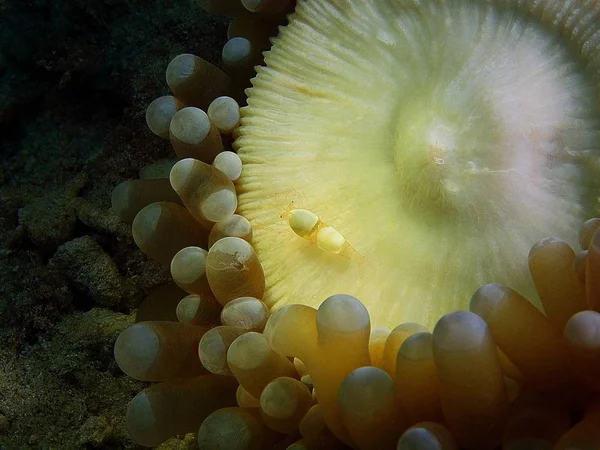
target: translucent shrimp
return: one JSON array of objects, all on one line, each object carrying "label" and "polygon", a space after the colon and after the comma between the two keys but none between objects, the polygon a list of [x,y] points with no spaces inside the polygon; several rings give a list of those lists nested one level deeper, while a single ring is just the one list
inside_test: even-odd
[{"label": "translucent shrimp", "polygon": [[309,241],[322,250],[330,253],[339,254],[344,254],[349,251],[356,252],[346,240],[341,233],[321,220],[317,215],[312,212],[305,209],[293,209],[294,202],[290,202],[290,208],[286,213],[282,214],[281,218],[286,218],[291,229],[299,236]]}]

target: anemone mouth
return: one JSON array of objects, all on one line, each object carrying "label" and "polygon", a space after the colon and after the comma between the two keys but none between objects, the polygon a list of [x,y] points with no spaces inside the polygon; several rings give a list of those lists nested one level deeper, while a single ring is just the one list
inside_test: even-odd
[{"label": "anemone mouth", "polygon": [[[463,2],[309,0],[299,3],[287,26],[281,30],[249,90],[235,144],[245,168],[238,182],[238,212],[252,222],[254,246],[263,266],[267,285],[264,301],[275,310],[290,302],[318,306],[326,297],[343,292],[361,299],[370,310],[374,325],[394,325],[405,320],[432,325],[448,310],[466,309],[469,298],[480,285],[497,281],[534,296],[525,258],[535,241],[553,235],[573,242],[580,221],[598,212],[598,154],[600,147],[598,94],[600,34],[598,2],[548,2],[532,6]],[[329,253],[294,234],[286,219],[288,210],[306,208],[343,235],[352,250],[340,255]]]}]

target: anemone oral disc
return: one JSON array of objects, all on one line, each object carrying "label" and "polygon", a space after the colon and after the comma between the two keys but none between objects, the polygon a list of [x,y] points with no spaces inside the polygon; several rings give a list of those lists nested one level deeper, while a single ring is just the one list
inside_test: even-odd
[{"label": "anemone oral disc", "polygon": [[[267,286],[264,301],[275,309],[292,302],[316,307],[328,296],[342,292],[358,297],[368,308],[375,326],[389,326],[410,320],[432,326],[447,310],[466,309],[469,298],[480,285],[493,282],[505,284],[530,297],[535,292],[526,265],[529,248],[540,239],[552,235],[573,242],[580,221],[598,212],[598,156],[600,144],[597,81],[599,72],[591,62],[585,71],[581,60],[596,62],[600,49],[597,23],[580,21],[579,29],[564,15],[549,21],[560,2],[549,2],[536,10],[471,2],[376,0],[347,1],[303,0],[274,42],[248,93],[248,107],[244,107],[235,145],[245,167],[237,185],[240,213],[253,224],[253,244],[264,268]],[[349,257],[326,252],[297,236],[283,216],[292,201],[295,208],[309,210],[340,233],[355,251]]]}]

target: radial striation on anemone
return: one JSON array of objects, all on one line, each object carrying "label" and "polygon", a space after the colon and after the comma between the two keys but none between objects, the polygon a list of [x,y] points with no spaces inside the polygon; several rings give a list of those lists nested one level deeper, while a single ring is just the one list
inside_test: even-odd
[{"label": "radial striation on anemone", "polygon": [[[600,34],[595,19],[599,2],[555,2],[535,3],[398,0],[302,0],[265,57],[266,67],[259,67],[242,114],[235,144],[244,167],[237,184],[238,212],[252,222],[252,243],[263,265],[267,286],[263,300],[275,310],[293,302],[317,307],[326,297],[342,292],[358,297],[369,309],[374,325],[391,326],[410,320],[431,326],[447,311],[467,308],[468,299],[481,284],[496,282],[506,284],[529,296],[536,296],[526,265],[528,251],[539,238],[557,236],[572,242],[580,222],[600,212],[596,193],[600,187],[600,104],[598,95]],[[329,253],[296,235],[285,218],[292,209],[307,209],[342,235],[352,250],[341,254]]]}]

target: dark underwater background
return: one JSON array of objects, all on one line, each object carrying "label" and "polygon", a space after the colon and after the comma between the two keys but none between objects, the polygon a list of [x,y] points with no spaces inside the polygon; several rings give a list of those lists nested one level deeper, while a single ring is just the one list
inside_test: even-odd
[{"label": "dark underwater background", "polygon": [[[192,53],[219,65],[221,48],[226,39],[227,19],[205,12],[192,0],[68,0],[0,1],[0,449],[140,449],[127,436],[123,419],[128,402],[145,384],[126,377],[113,361],[113,343],[119,333],[134,321],[131,312],[152,289],[167,280],[167,272],[136,249],[128,228],[110,212],[110,192],[121,181],[138,177],[139,168],[171,154],[170,144],[152,135],[145,125],[145,108],[154,98],[169,93],[163,75],[169,60],[181,53]],[[170,439],[161,449],[197,448],[193,437]]]}]

